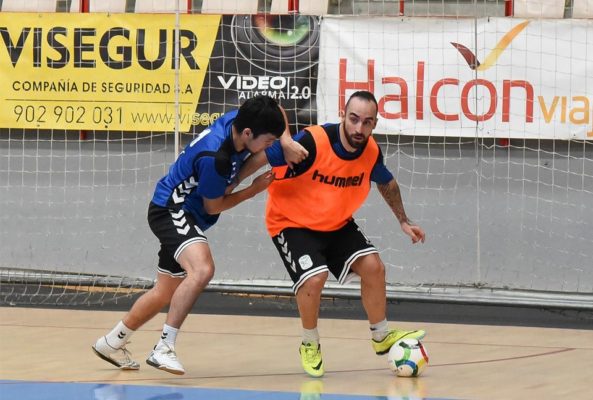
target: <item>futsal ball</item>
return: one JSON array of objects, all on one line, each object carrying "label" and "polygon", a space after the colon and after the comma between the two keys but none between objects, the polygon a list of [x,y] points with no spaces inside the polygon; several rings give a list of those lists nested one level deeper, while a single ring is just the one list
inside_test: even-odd
[{"label": "futsal ball", "polygon": [[428,365],[429,358],[425,347],[418,339],[402,339],[394,344],[391,348],[388,354],[388,361],[390,369],[398,376],[407,377],[414,377],[419,376]]}]

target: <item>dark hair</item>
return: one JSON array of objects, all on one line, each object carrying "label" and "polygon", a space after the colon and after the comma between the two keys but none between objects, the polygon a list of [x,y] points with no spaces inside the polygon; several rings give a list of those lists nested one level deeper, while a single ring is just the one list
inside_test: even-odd
[{"label": "dark hair", "polygon": [[246,128],[251,129],[254,139],[263,134],[270,133],[279,138],[286,128],[283,114],[277,102],[272,98],[266,95],[259,95],[245,101],[241,106],[233,123],[238,132],[242,132]]},{"label": "dark hair", "polygon": [[376,110],[378,110],[378,103],[373,93],[372,93],[368,91],[355,91],[349,98],[345,105],[345,110],[347,109],[350,101],[351,100],[356,97],[366,100],[366,101],[374,103],[376,107]]}]

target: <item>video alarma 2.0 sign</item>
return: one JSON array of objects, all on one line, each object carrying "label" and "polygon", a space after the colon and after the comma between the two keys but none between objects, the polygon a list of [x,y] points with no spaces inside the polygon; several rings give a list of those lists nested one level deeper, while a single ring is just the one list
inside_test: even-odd
[{"label": "video alarma 2.0 sign", "polygon": [[173,131],[178,111],[181,131],[187,131],[199,97],[220,22],[220,16],[192,15],[181,16],[179,34],[179,109],[175,107],[176,55],[174,15],[84,14],[40,14],[33,18],[28,14],[0,13],[0,128],[99,130]]}]

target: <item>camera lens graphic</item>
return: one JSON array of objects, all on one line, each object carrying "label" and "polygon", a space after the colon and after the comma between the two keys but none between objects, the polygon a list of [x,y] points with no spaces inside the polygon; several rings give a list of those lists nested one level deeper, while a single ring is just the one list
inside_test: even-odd
[{"label": "camera lens graphic", "polygon": [[319,24],[319,17],[296,15],[256,15],[254,16],[234,16],[231,23],[231,34],[232,40],[239,54],[252,65],[269,73],[280,74],[294,74],[309,69],[318,62]]}]

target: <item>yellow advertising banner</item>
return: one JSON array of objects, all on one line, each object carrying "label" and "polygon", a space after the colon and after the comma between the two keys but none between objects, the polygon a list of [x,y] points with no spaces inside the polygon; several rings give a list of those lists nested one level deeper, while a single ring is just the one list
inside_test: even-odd
[{"label": "yellow advertising banner", "polygon": [[[180,130],[188,131],[197,104],[220,23],[220,15],[181,15],[179,26],[179,48],[176,52],[176,17],[172,14],[78,14],[64,13],[38,14],[1,12],[0,17],[0,128],[146,131],[173,131],[178,110]],[[175,92],[176,64],[178,64],[179,92],[177,110]]]}]

